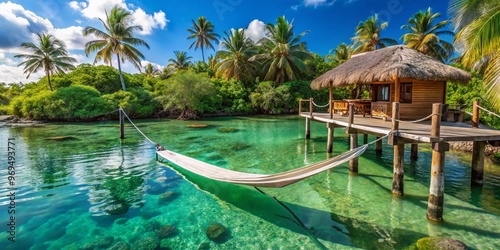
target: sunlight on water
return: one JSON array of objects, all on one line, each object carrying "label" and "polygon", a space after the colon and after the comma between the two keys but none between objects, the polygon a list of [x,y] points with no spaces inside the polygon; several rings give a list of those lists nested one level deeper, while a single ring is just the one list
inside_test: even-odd
[{"label": "sunlight on water", "polygon": [[[306,228],[301,227],[286,210],[271,198],[252,188],[213,181],[190,173],[170,164],[155,162],[155,148],[140,136],[132,127],[126,126],[126,140],[118,140],[119,130],[114,121],[102,123],[50,124],[36,128],[12,128],[0,127],[0,150],[6,163],[8,138],[15,138],[16,166],[15,178],[16,226],[15,244],[9,241],[8,227],[3,223],[0,238],[1,249],[105,249],[111,247],[128,246],[132,249],[153,249],[160,246],[166,249],[319,249],[322,245],[329,249],[357,248],[372,249],[402,249],[411,247],[419,238],[427,236],[446,236],[462,240],[472,249],[500,249],[500,166],[486,162],[484,187],[471,189],[469,185],[470,167],[470,155],[451,151],[446,155],[444,224],[432,224],[425,219],[430,167],[430,147],[423,145],[418,162],[412,163],[405,158],[405,198],[391,196],[392,174],[392,152],[389,146],[384,146],[384,155],[376,156],[372,147],[360,158],[359,175],[350,175],[346,164],[281,189],[262,189],[267,193],[278,198],[298,216]],[[140,129],[152,139],[167,148],[218,166],[251,173],[277,173],[326,159],[326,128],[324,124],[313,123],[311,140],[304,140],[304,120],[296,117],[224,117],[192,122],[165,120],[138,122]],[[9,186],[6,166],[0,170],[0,208],[4,223],[9,220]],[[344,130],[336,129],[333,156],[348,150],[347,137]],[[228,228],[228,233],[213,241],[207,238],[206,230],[214,221]],[[187,125],[196,123],[208,124],[206,128],[192,128]],[[57,136],[66,136],[65,140],[50,140]]]}]

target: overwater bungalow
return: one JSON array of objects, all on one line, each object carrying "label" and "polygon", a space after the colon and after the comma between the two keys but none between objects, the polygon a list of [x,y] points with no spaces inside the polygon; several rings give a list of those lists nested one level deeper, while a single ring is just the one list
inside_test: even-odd
[{"label": "overwater bungalow", "polygon": [[346,112],[349,101],[354,103],[358,112],[374,117],[390,117],[392,111],[391,102],[400,102],[400,119],[410,120],[425,117],[431,113],[433,103],[446,103],[446,88],[447,82],[466,83],[470,81],[470,76],[467,72],[445,64],[436,59],[409,48],[404,45],[396,45],[373,51],[355,55],[344,63],[320,76],[311,83],[311,87],[316,90],[330,88],[331,93],[335,87],[339,87],[358,84],[371,84],[371,99],[345,100],[332,100],[331,95],[329,101],[334,103],[331,112]]}]

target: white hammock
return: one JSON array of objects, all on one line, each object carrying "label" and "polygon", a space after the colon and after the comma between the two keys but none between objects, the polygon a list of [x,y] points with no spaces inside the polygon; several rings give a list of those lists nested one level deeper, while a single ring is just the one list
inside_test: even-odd
[{"label": "white hammock", "polygon": [[170,162],[180,167],[198,175],[206,177],[210,179],[231,183],[260,187],[270,187],[277,188],[286,186],[337,166],[363,154],[366,149],[371,143],[351,150],[332,158],[323,161],[285,172],[267,175],[263,174],[255,174],[235,171],[215,166],[195,159],[172,151],[166,150],[158,151],[157,154]]}]

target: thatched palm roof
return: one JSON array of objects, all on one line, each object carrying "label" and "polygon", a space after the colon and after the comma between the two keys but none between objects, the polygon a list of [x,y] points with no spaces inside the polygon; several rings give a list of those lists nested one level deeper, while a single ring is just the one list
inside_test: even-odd
[{"label": "thatched palm roof", "polygon": [[374,51],[356,55],[339,66],[325,73],[312,81],[311,86],[314,90],[329,87],[331,82],[335,86],[342,86],[350,84],[380,82],[393,82],[394,77],[419,80],[436,81],[450,81],[463,83],[467,83],[471,78],[467,72],[445,64],[436,59],[409,48],[404,45],[397,45],[388,47]]}]

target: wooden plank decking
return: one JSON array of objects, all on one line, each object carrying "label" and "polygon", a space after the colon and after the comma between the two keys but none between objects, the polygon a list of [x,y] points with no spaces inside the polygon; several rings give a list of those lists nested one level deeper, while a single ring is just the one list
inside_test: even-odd
[{"label": "wooden plank decking", "polygon": [[[450,122],[441,122],[441,136],[438,138],[432,138],[430,120],[420,123],[409,123],[401,122],[398,136],[412,141],[425,143],[436,142],[461,141],[500,141],[500,130],[485,128],[473,128],[467,124],[458,122],[454,123]],[[354,122],[350,127],[369,134],[384,135],[388,134],[391,130],[392,123],[389,121],[384,121],[381,119],[366,117],[359,115],[354,115]],[[348,116],[334,115],[332,120],[329,113],[313,113],[311,117],[309,112],[301,112],[300,116],[316,121],[335,124],[340,127],[348,127]]]}]

